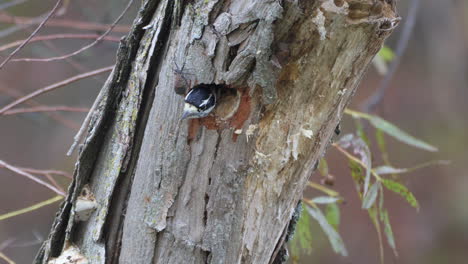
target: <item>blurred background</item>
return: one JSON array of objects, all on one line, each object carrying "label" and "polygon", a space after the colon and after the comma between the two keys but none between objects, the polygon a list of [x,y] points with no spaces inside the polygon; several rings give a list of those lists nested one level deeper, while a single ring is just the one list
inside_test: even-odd
[{"label": "blurred background", "polygon": [[[385,202],[389,212],[399,256],[394,257],[390,248],[385,245],[386,263],[467,263],[468,257],[468,192],[468,150],[468,89],[468,0],[423,0],[419,8],[414,29],[399,66],[382,101],[377,107],[375,113],[409,133],[439,148],[437,153],[421,151],[387,137],[390,159],[396,167],[410,167],[432,160],[451,160],[451,165],[429,167],[404,175],[403,182],[414,193],[420,204],[419,212],[412,208],[399,196],[386,192]],[[46,179],[49,175],[65,190],[77,156],[65,156],[74,136],[107,76],[108,72],[74,82],[37,98],[17,108],[68,107],[67,111],[0,115],[0,160]],[[339,230],[350,254],[346,258],[334,253],[326,237],[316,223],[312,223],[312,249],[310,254],[301,256],[298,263],[379,263],[379,245],[377,235],[366,211],[362,210],[346,160],[336,149],[330,148],[326,156],[330,172],[336,177],[334,187],[346,200],[341,205],[341,224]],[[99,44],[77,55],[64,60],[48,62],[10,62],[0,72],[0,108],[28,93],[82,73],[93,71],[113,64],[119,38],[128,30],[140,2],[136,1],[112,32]],[[48,40],[31,42],[13,58],[46,58],[70,53],[94,41],[97,36],[105,32],[125,8],[127,0],[83,0],[65,2],[58,12],[40,32],[37,36],[51,36]],[[0,251],[17,263],[30,263],[40,246],[40,242],[46,238],[59,203],[55,202],[38,210],[0,221]],[[15,41],[27,38],[56,2],[47,0],[1,0],[0,5],[0,57],[2,61],[16,48],[6,46]],[[0,215],[23,208],[54,197],[56,193],[4,168],[0,168]],[[374,67],[370,67],[350,105],[351,109],[360,110],[364,102],[379,86],[383,78]],[[401,0],[398,4],[403,21],[387,42],[387,46],[394,49],[407,20],[408,6],[413,1]],[[347,115],[341,124],[342,134],[354,132],[356,128],[353,120]],[[304,196],[313,198],[317,193],[309,190]],[[320,182],[319,174],[312,176],[311,180]],[[32,170],[58,170],[63,172],[37,171]],[[374,133],[369,126],[368,133]]]}]

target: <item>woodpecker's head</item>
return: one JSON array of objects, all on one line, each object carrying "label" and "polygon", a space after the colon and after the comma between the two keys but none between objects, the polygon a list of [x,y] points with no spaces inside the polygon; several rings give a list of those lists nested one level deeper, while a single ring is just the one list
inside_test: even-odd
[{"label": "woodpecker's head", "polygon": [[181,119],[201,118],[205,117],[215,108],[216,104],[216,97],[215,90],[217,85],[211,84],[199,84],[190,90],[185,99],[184,111]]}]

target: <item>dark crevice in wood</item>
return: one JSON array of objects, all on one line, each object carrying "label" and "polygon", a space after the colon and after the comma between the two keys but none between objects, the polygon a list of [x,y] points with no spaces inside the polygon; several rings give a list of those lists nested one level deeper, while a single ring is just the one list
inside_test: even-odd
[{"label": "dark crevice in wood", "polygon": [[[126,157],[130,165],[126,171],[122,171],[114,190],[109,208],[109,214],[107,217],[104,231],[106,248],[106,263],[117,263],[120,256],[122,230],[129,196],[130,196],[133,179],[136,166],[138,160],[145,129],[148,119],[154,97],[154,90],[158,81],[157,74],[148,74],[143,93],[141,105],[136,122],[136,127],[132,145]],[[165,18],[167,18],[163,23],[161,34],[162,38],[159,38],[148,68],[148,72],[153,73],[159,72],[160,66],[164,59],[162,48],[167,46],[172,20],[171,14],[173,9],[169,7],[166,11]]]},{"label": "dark crevice in wood", "polygon": [[286,262],[289,257],[287,247],[287,243],[293,238],[296,228],[298,222],[302,212],[302,201],[299,201],[289,222],[286,226],[280,239],[278,243],[270,261],[271,264],[282,264]]},{"label": "dark crevice in wood", "polygon": [[226,64],[225,62],[226,68],[222,70],[229,70],[229,68],[231,64],[237,55],[238,50],[240,46],[240,44],[234,46],[231,46],[229,49],[229,53],[227,58],[226,59]]}]

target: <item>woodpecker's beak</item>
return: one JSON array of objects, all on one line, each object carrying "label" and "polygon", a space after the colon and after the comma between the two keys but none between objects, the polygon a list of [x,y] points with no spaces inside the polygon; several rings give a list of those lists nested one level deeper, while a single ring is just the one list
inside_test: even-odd
[{"label": "woodpecker's beak", "polygon": [[197,108],[194,106],[187,103],[185,103],[184,108],[184,110],[182,115],[181,120],[187,119],[195,117],[198,113]]},{"label": "woodpecker's beak", "polygon": [[183,120],[189,117],[191,113],[186,111],[184,111],[182,116],[181,119],[182,120]]}]

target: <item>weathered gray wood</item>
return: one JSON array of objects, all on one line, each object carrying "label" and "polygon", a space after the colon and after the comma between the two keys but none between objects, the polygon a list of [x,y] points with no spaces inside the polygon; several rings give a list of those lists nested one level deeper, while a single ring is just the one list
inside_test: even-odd
[{"label": "weathered gray wood", "polygon": [[[70,193],[55,221],[49,241],[45,243],[35,263],[42,263],[61,254],[78,251],[80,256],[93,263],[270,263],[300,198],[316,162],[324,152],[346,105],[349,101],[369,63],[399,20],[391,1],[375,0],[337,0],[307,1],[251,0],[183,1],[162,0],[144,2],[132,32],[119,52],[118,63],[106,86],[108,91],[80,156]],[[174,92],[176,64],[183,67],[192,83],[210,83],[227,84],[226,89],[238,89],[241,99],[237,111],[227,110],[231,104],[227,99],[219,106],[214,115],[201,121],[180,121],[184,98]],[[74,221],[75,200],[85,183],[89,185],[99,206],[86,222]]]}]

